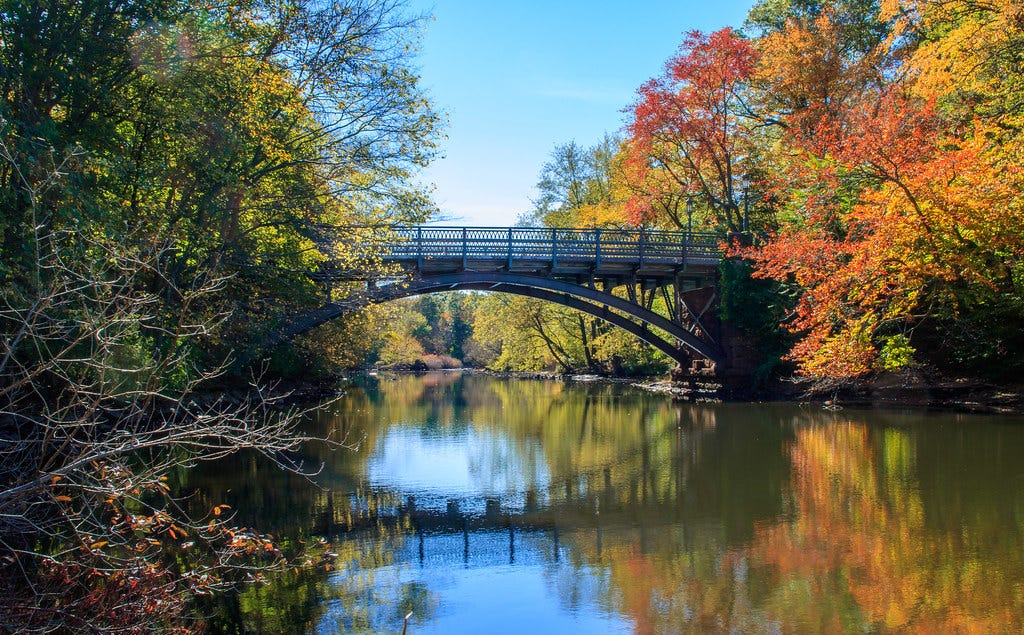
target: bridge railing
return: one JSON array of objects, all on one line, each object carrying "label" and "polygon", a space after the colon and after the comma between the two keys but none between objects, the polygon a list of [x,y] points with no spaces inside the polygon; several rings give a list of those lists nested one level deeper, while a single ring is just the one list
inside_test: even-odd
[{"label": "bridge railing", "polygon": [[721,260],[720,236],[712,233],[656,230],[635,230],[592,228],[535,228],[431,227],[394,227],[386,246],[389,260],[461,258],[465,260],[484,259],[567,261],[590,261],[599,265],[603,262],[675,263],[688,262],[712,264]]}]

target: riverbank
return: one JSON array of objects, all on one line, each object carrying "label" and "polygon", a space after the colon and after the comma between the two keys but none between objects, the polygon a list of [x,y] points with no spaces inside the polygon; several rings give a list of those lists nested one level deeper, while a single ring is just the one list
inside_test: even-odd
[{"label": "riverbank", "polygon": [[908,408],[989,414],[1024,414],[1024,385],[1001,385],[970,377],[948,377],[928,368],[913,368],[894,373],[881,374],[836,390],[823,390],[809,391],[807,395],[817,400],[843,406]]},{"label": "riverbank", "polygon": [[857,407],[862,408],[896,408],[989,414],[1024,414],[1024,385],[1000,385],[973,378],[947,377],[929,368],[912,368],[893,373],[884,373],[836,387],[819,385],[793,378],[781,379],[757,390],[748,390],[741,386],[728,387],[713,379],[696,379],[688,381],[673,381],[663,378],[614,378],[585,374],[578,375],[537,372],[499,372],[480,369],[460,369],[464,372],[473,372],[501,376],[581,382],[593,381],[626,383],[645,390],[669,395],[675,399],[697,402],[789,402],[818,403],[827,408]]},{"label": "riverbank", "polygon": [[748,402],[753,401],[819,403],[824,407],[835,409],[846,407],[871,408],[895,408],[987,414],[1024,414],[1024,386],[994,384],[977,378],[945,376],[930,368],[912,368],[893,373],[882,373],[832,386],[792,377],[779,379],[757,390],[746,390],[741,386],[721,387],[714,395],[709,397],[707,387],[708,383],[659,381],[655,382],[637,382],[637,386],[689,400],[706,400],[713,399],[732,402]]},{"label": "riverbank", "polygon": [[[357,375],[420,374],[426,372],[448,372],[481,374],[498,377],[563,381],[578,383],[593,382],[627,384],[647,391],[669,395],[674,399],[696,403],[719,402],[747,403],[776,402],[816,403],[825,408],[836,409],[845,407],[868,408],[906,408],[915,410],[961,412],[984,414],[1024,414],[1024,386],[1000,385],[973,378],[956,378],[944,376],[928,368],[906,369],[896,373],[886,373],[838,386],[825,386],[791,378],[780,379],[756,390],[741,386],[728,387],[711,378],[699,378],[686,381],[673,381],[664,377],[610,377],[591,374],[569,374],[538,371],[523,372],[503,371],[464,367],[460,368],[422,369],[397,368],[362,371],[338,378],[335,382],[305,382],[301,380],[290,380],[278,383],[271,393],[282,397],[278,405],[293,405],[313,402],[339,396],[344,390],[344,384]],[[235,398],[242,399],[245,392],[239,391]]]}]

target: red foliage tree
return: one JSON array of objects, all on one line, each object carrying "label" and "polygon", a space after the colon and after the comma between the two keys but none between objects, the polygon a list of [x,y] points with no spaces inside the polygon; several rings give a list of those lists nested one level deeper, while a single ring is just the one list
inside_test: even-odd
[{"label": "red foliage tree", "polygon": [[632,174],[638,185],[628,207],[631,221],[635,223],[663,220],[655,216],[663,197],[693,197],[708,211],[719,228],[738,232],[742,227],[742,179],[749,176],[746,122],[752,121],[752,114],[742,93],[755,68],[757,53],[750,43],[729,27],[710,34],[695,31],[688,33],[677,55],[667,61],[665,74],[648,82],[639,89],[639,100],[633,105],[627,145]]}]

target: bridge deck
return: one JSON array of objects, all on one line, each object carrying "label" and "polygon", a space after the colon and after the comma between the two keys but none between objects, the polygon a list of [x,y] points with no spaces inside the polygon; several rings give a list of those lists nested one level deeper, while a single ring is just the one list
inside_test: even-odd
[{"label": "bridge deck", "polygon": [[577,276],[581,275],[612,276],[633,275],[641,277],[665,278],[676,275],[686,269],[716,267],[722,257],[717,234],[670,231],[603,229],[427,227],[395,228],[393,237],[387,242],[385,260],[417,268],[423,274],[447,273],[465,270],[528,273],[543,271],[552,276]]}]

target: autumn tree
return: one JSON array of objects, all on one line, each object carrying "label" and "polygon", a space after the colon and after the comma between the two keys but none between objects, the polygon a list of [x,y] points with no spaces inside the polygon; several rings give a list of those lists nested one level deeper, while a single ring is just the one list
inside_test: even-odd
[{"label": "autumn tree", "polygon": [[[1017,184],[1016,140],[980,117],[987,101],[976,93],[972,104],[965,104],[960,88],[977,81],[962,74],[957,83],[934,68],[957,68],[956,55],[939,64],[936,46],[924,43],[955,37],[947,24],[927,37],[897,21],[894,33],[872,55],[899,70],[878,78],[884,82],[860,83],[857,91],[816,114],[810,135],[805,121],[782,140],[794,155],[790,198],[779,235],[758,255],[761,275],[795,283],[804,291],[790,326],[802,336],[792,353],[806,374],[838,381],[874,370],[901,368],[922,358],[966,369],[984,360],[1006,360],[1017,347],[1019,329],[999,326],[1020,322],[1018,263],[1022,222]],[[790,20],[779,35],[804,27]],[[989,37],[1006,42],[1002,33],[988,32]],[[922,24],[915,12],[914,29]],[[971,44],[985,46],[984,39]]]},{"label": "autumn tree", "polygon": [[922,194],[941,253],[935,256],[942,282],[936,285],[941,297],[932,313],[936,319],[924,323],[921,341],[928,346],[937,341],[938,360],[957,367],[1006,375],[1024,371],[1015,352],[1022,346],[1020,323],[1024,316],[1021,263],[1024,252],[1024,217],[1022,210],[1020,171],[1022,152],[1021,120],[1024,113],[1018,98],[1022,70],[1020,53],[1024,40],[1021,35],[1019,6],[1014,3],[951,2],[947,3],[884,3],[883,14],[894,21],[896,36],[905,43],[909,91],[917,98],[935,104],[946,126],[932,174]]},{"label": "autumn tree", "polygon": [[846,0],[824,3],[796,0],[792,2],[761,1],[750,10],[746,26],[760,35],[753,43],[759,53],[757,66],[754,72],[752,99],[757,103],[761,119],[771,125],[786,128],[787,135],[810,137],[815,134],[815,127],[822,118],[837,116],[866,90],[883,85],[886,71],[891,70],[894,60],[883,45],[890,34],[890,22],[880,18],[877,0]]},{"label": "autumn tree", "polygon": [[[633,223],[670,222],[680,226],[679,201],[692,200],[707,217],[706,228],[736,232],[746,230],[745,203],[755,197],[760,186],[749,143],[749,133],[757,119],[745,92],[757,62],[757,53],[751,43],[729,27],[710,34],[695,31],[688,33],[678,53],[667,61],[664,75],[649,81],[640,88],[638,100],[631,106],[626,145],[632,177],[637,183],[636,192],[627,209]],[[661,209],[675,210],[667,219],[654,215]]]}]

